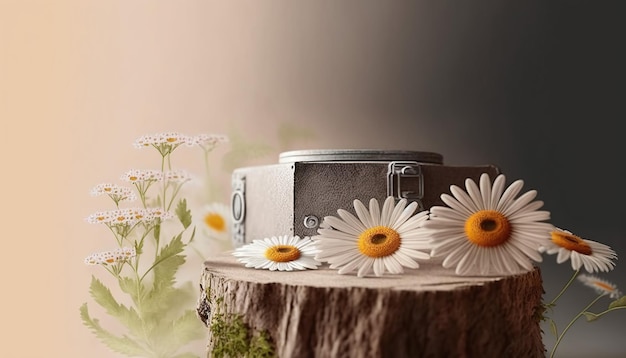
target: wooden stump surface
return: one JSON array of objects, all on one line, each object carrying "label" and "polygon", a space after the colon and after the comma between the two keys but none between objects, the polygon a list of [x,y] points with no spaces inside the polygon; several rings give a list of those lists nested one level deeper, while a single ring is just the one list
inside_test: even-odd
[{"label": "wooden stump surface", "polygon": [[[207,260],[201,279],[201,297],[198,303],[198,314],[209,327],[214,313],[220,311],[240,315],[252,332],[268,332],[278,357],[544,357],[544,349],[538,317],[543,291],[540,269],[519,275],[506,277],[472,277],[460,276],[436,263],[420,264],[420,269],[407,269],[403,275],[359,278],[354,275],[341,275],[324,265],[317,270],[282,272],[246,268],[231,255],[227,253]],[[210,358],[215,338],[209,329],[208,354]]]}]

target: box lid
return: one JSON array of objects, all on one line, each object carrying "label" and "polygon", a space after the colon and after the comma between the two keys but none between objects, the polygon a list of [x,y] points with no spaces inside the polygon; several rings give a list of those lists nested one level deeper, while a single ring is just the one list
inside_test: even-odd
[{"label": "box lid", "polygon": [[443,157],[440,153],[417,151],[395,150],[348,149],[313,149],[311,150],[301,150],[282,152],[279,156],[279,163],[307,162],[316,161],[412,161],[435,164],[443,164]]}]

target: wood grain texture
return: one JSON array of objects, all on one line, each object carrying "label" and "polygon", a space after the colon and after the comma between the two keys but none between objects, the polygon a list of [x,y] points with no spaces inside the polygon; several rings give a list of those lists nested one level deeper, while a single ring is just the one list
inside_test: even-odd
[{"label": "wood grain texture", "polygon": [[[274,272],[246,268],[227,253],[207,261],[201,279],[201,292],[209,292],[211,297],[201,297],[198,304],[199,316],[210,319],[209,309],[215,313],[217,298],[223,298],[223,310],[243,316],[244,322],[254,331],[268,331],[280,357],[543,357],[545,352],[537,315],[543,292],[541,275],[539,269],[520,275],[507,277],[461,277],[437,264],[422,264],[419,269],[409,269],[402,275],[360,278],[350,275],[340,275],[324,266],[317,270],[289,272]],[[209,331],[208,348],[210,352],[213,337]]]}]

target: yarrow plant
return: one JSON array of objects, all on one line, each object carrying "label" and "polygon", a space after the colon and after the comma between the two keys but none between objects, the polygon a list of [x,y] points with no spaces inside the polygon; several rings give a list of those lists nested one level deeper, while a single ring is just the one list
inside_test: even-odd
[{"label": "yarrow plant", "polygon": [[[130,357],[179,358],[198,357],[195,353],[183,351],[190,342],[203,338],[205,334],[204,327],[196,315],[195,307],[196,285],[190,281],[177,283],[177,273],[186,262],[185,248],[193,241],[196,232],[186,198],[180,196],[182,187],[193,179],[190,173],[172,166],[172,153],[181,146],[200,147],[204,152],[206,161],[210,151],[217,145],[226,141],[227,137],[220,135],[187,136],[179,133],[171,132],[142,136],[134,142],[136,148],[155,148],[160,156],[160,169],[133,169],[122,174],[120,179],[129,185],[123,186],[111,183],[102,183],[95,186],[90,193],[95,196],[107,196],[113,203],[113,209],[98,211],[85,218],[88,223],[102,225],[111,233],[118,247],[109,250],[91,254],[84,259],[86,265],[101,267],[111,275],[117,290],[109,287],[93,274],[89,291],[95,302],[109,315],[125,328],[126,332],[119,336],[103,326],[98,319],[92,317],[85,302],[79,309],[83,323],[105,344],[113,351]],[[124,205],[138,200],[140,205],[129,207]]]}]

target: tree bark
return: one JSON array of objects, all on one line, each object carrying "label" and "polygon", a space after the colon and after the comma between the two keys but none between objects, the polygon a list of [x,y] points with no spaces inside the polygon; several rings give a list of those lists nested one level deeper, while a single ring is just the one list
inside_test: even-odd
[{"label": "tree bark", "polygon": [[[212,313],[219,311],[240,315],[251,331],[269,333],[276,354],[281,357],[543,357],[545,353],[540,326],[541,301],[543,290],[539,268],[524,274],[505,277],[463,277],[434,263],[424,264],[418,269],[407,269],[403,275],[386,275],[382,277],[358,278],[354,275],[340,275],[324,266],[317,270],[286,272],[275,272],[246,268],[231,255],[225,254],[206,261],[200,284],[202,297],[198,302],[198,315],[210,327]],[[210,358],[215,338],[209,329],[208,353]]]}]

